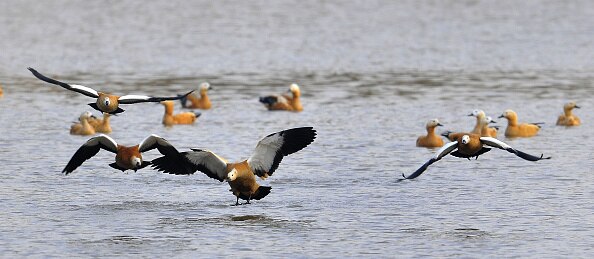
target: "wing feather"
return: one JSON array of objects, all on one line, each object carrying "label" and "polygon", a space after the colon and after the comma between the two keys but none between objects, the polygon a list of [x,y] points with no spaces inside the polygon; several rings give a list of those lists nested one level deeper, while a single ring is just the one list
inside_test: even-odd
[{"label": "wing feather", "polygon": [[507,144],[497,139],[490,137],[481,137],[480,140],[481,140],[483,144],[504,150],[514,154],[519,157],[529,161],[536,161],[544,159],[549,159],[552,157],[544,157],[544,153],[539,156],[534,156],[513,148]]},{"label": "wing feather", "polygon": [[155,97],[140,95],[126,95],[119,97],[118,102],[122,104],[131,104],[145,102],[159,102],[169,100],[176,100],[184,98],[193,92],[193,90],[183,95],[178,95],[174,97]]},{"label": "wing feather", "polygon": [[89,159],[98,153],[100,149],[103,149],[117,154],[117,143],[110,137],[103,134],[97,136],[90,139],[77,150],[61,173],[67,174],[71,173],[85,161]]},{"label": "wing feather", "polygon": [[189,152],[181,152],[180,155],[185,159],[181,162],[171,159],[166,156],[163,156],[152,161],[152,165],[156,170],[171,174],[192,174],[197,171],[201,171],[202,172],[211,178],[216,179],[222,182],[226,178],[227,162],[222,158],[210,151],[197,149],[193,149]]},{"label": "wing feather", "polygon": [[312,127],[302,127],[300,128],[295,128],[273,133],[259,141],[252,155],[248,160],[248,163],[254,173],[259,176],[265,178],[271,175],[278,167],[284,156],[294,153],[304,148],[315,140],[317,133]]},{"label": "wing feather", "polygon": [[445,156],[450,153],[457,148],[458,141],[454,141],[449,143],[448,143],[439,149],[436,153],[431,159],[426,162],[418,169],[415,172],[408,176],[403,175],[404,179],[400,179],[402,180],[407,179],[413,179],[419,176],[432,164],[438,161]]},{"label": "wing feather", "polygon": [[90,97],[97,98],[99,93],[95,90],[91,88],[85,86],[79,85],[75,85],[77,84],[72,85],[47,77],[43,75],[34,69],[29,67],[28,69],[32,72],[34,76],[41,80],[46,82],[49,83],[61,86],[66,89],[77,92]]}]

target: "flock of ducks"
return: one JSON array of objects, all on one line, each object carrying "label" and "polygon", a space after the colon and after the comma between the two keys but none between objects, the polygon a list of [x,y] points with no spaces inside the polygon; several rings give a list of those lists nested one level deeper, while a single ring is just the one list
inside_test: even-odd
[{"label": "flock of ducks", "polygon": [[[436,119],[429,120],[426,125],[427,135],[418,137],[416,143],[417,147],[440,148],[433,157],[414,172],[408,176],[403,174],[404,179],[398,180],[413,179],[421,175],[432,164],[438,161],[448,154],[461,158],[476,158],[494,148],[502,149],[528,161],[538,161],[544,159],[549,159],[552,157],[546,157],[542,154],[539,156],[534,156],[513,148],[507,144],[497,139],[498,127],[490,127],[489,124],[496,122],[481,110],[475,110],[467,115],[476,117],[476,123],[473,129],[468,132],[455,132],[447,131],[439,135],[436,132],[436,128],[443,125]],[[519,123],[517,113],[512,110],[507,109],[498,118],[505,118],[508,122],[504,135],[509,138],[526,137],[533,137],[540,131],[542,122],[536,123]],[[571,112],[575,108],[581,108],[574,102],[570,102],[564,105],[564,113],[558,117],[556,124],[560,126],[579,126],[581,123],[580,119]],[[441,135],[450,141],[447,145],[441,137]]]},{"label": "flock of ducks", "polygon": [[[71,126],[70,133],[74,135],[89,135],[100,134],[89,139],[76,151],[62,172],[67,175],[71,173],[102,149],[115,154],[115,161],[108,166],[121,171],[131,170],[135,171],[150,166],[165,173],[177,175],[188,175],[199,171],[221,182],[227,181],[236,200],[235,205],[241,205],[239,199],[245,200],[248,205],[251,200],[260,200],[270,193],[271,187],[259,185],[255,176],[265,179],[275,172],[283,158],[304,148],[315,140],[317,133],[312,127],[302,127],[289,129],[270,134],[259,141],[248,159],[237,162],[230,162],[208,150],[197,149],[181,152],[163,138],[152,133],[138,144],[133,146],[120,145],[112,138],[107,135],[113,131],[109,123],[110,116],[124,112],[120,105],[147,102],[159,102],[166,108],[162,123],[167,126],[179,124],[193,124],[201,114],[197,112],[185,112],[174,114],[174,100],[180,100],[183,108],[198,109],[210,109],[212,105],[206,93],[212,88],[208,83],[201,84],[199,90],[200,97],[193,95],[193,91],[180,95],[168,97],[156,97],[141,95],[124,95],[120,96],[98,91],[86,86],[65,83],[45,76],[32,68],[28,68],[34,76],[43,81],[94,98],[95,102],[88,104],[104,114],[102,119],[97,118],[88,111],[83,112],[79,117],[79,121]],[[292,84],[289,89],[290,94],[274,95],[259,98],[268,110],[282,110],[298,112],[303,110],[299,97],[300,91],[298,84]],[[156,149],[163,155],[151,161],[143,160],[142,153]]]},{"label": "flock of ducks", "polygon": [[[38,79],[96,99],[88,105],[103,113],[103,119],[97,118],[87,111],[81,114],[78,122],[71,126],[70,133],[76,135],[89,135],[100,134],[86,141],[74,154],[62,172],[67,175],[71,173],[85,161],[97,154],[100,149],[115,153],[115,162],[108,165],[113,168],[122,171],[131,170],[136,171],[148,166],[165,173],[177,175],[188,175],[199,171],[220,182],[227,181],[236,200],[235,205],[241,205],[239,199],[245,200],[247,205],[252,200],[260,200],[270,193],[272,187],[260,186],[256,180],[256,176],[265,179],[275,172],[283,158],[304,148],[315,140],[317,133],[312,127],[293,128],[270,134],[259,141],[249,159],[231,163],[209,150],[196,149],[180,152],[165,139],[153,134],[147,137],[136,146],[123,146],[107,135],[113,131],[109,123],[110,116],[124,112],[119,104],[132,104],[146,102],[159,102],[166,108],[162,123],[166,126],[181,124],[193,124],[201,116],[200,112],[185,112],[174,114],[174,100],[180,100],[182,108],[210,110],[212,105],[207,93],[212,89],[209,83],[201,83],[198,97],[190,91],[182,95],[167,97],[156,97],[141,95],[127,95],[119,96],[98,91],[85,86],[65,83],[42,75],[34,69],[28,68]],[[431,165],[449,154],[456,157],[469,159],[478,157],[494,148],[504,150],[528,161],[538,161],[549,157],[531,155],[516,149],[497,139],[499,128],[488,124],[496,122],[481,110],[475,110],[467,115],[477,118],[474,128],[468,132],[456,132],[446,131],[439,135],[435,132],[437,127],[443,126],[438,119],[429,120],[426,125],[427,134],[416,139],[417,147],[439,148],[435,155],[414,172],[397,181],[417,178]],[[291,84],[287,93],[260,97],[259,101],[269,110],[281,110],[299,112],[303,110],[300,98],[300,87],[296,84]],[[507,138],[532,137],[538,134],[543,123],[519,123],[517,112],[507,109],[499,117],[508,121],[504,134]],[[556,124],[562,126],[579,126],[582,121],[573,113],[573,109],[580,108],[575,102],[569,102],[563,106],[563,113],[558,118]],[[156,149],[163,155],[151,161],[144,161],[141,153]],[[4,94],[0,86],[0,97]],[[450,141],[446,144],[443,137]]]}]

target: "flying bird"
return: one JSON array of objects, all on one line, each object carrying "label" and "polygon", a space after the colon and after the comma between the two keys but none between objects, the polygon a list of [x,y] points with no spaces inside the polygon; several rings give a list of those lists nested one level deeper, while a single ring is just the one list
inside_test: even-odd
[{"label": "flying bird", "polygon": [[122,171],[131,170],[136,171],[145,167],[151,163],[143,160],[141,153],[157,148],[161,154],[170,156],[174,159],[179,156],[178,151],[163,138],[153,134],[144,139],[140,144],[133,146],[126,146],[120,145],[110,137],[103,134],[98,135],[98,136],[91,138],[78,149],[65,167],[62,172],[67,175],[71,173],[85,161],[96,155],[102,149],[116,154],[114,163],[109,164],[110,167]]},{"label": "flying bird", "polygon": [[167,100],[175,100],[183,98],[194,91],[191,91],[183,95],[172,97],[155,97],[140,95],[126,95],[120,96],[104,93],[85,86],[73,84],[68,84],[45,76],[38,72],[34,69],[29,67],[28,69],[32,72],[34,76],[43,81],[60,86],[71,91],[77,92],[89,97],[96,98],[96,102],[88,104],[93,108],[102,112],[113,114],[124,112],[124,110],[119,107],[119,104],[132,104],[146,102],[159,102]]},{"label": "flying bird", "polygon": [[196,149],[186,152],[179,153],[183,158],[184,162],[179,163],[180,159],[175,154],[171,155],[165,154],[161,157],[154,159],[151,165],[156,170],[171,174],[177,174],[181,175],[192,174],[197,171],[201,171],[208,176],[221,182],[226,181],[230,184],[231,190],[236,197],[236,201],[235,205],[240,205],[239,199],[247,200],[246,204],[250,204],[250,199],[260,200],[270,193],[272,187],[260,186],[256,181],[256,175],[264,179],[272,175],[278,167],[284,156],[294,153],[304,148],[314,141],[317,132],[311,127],[303,127],[301,128],[293,128],[270,134],[259,141],[253,153],[248,159],[234,163],[230,163],[223,158],[208,150]]},{"label": "flying bird", "polygon": [[478,156],[484,154],[492,149],[487,147],[495,147],[512,153],[519,157],[529,161],[537,161],[543,159],[549,159],[552,157],[543,157],[542,153],[540,157],[531,155],[515,149],[503,142],[491,137],[482,137],[478,134],[466,133],[454,133],[458,136],[455,141],[448,143],[438,150],[434,156],[408,177],[403,174],[404,179],[399,180],[413,179],[419,176],[432,164],[438,161],[449,154],[456,157],[469,159],[475,156],[478,160]]}]

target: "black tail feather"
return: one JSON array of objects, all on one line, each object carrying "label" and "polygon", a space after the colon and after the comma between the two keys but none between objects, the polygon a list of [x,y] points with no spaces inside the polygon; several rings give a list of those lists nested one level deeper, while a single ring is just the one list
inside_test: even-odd
[{"label": "black tail feather", "polygon": [[178,97],[182,96],[181,97],[180,100],[179,98],[181,104],[183,108],[186,108],[187,106],[187,96],[179,95],[178,93]]},{"label": "black tail feather", "polygon": [[250,197],[243,194],[240,194],[239,197],[240,198],[244,200],[259,200],[267,196],[271,191],[271,187],[267,186],[260,186],[256,192]]}]

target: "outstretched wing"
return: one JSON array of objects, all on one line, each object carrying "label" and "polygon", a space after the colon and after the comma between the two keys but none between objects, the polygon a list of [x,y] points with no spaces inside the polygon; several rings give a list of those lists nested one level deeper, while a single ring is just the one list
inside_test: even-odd
[{"label": "outstretched wing", "polygon": [[118,102],[121,104],[131,104],[145,102],[159,102],[169,100],[175,100],[184,98],[188,95],[192,93],[194,90],[191,91],[183,95],[178,95],[174,97],[155,97],[140,95],[126,95],[119,97]]},{"label": "outstretched wing", "polygon": [[216,179],[223,182],[227,175],[227,162],[222,158],[210,151],[197,149],[192,149],[192,151],[179,153],[183,157],[183,161],[177,161],[176,159],[172,159],[166,155],[153,160],[152,163],[152,167],[159,171],[171,174],[192,174],[197,171],[201,171],[211,178]]},{"label": "outstretched wing", "polygon": [[304,148],[314,141],[316,137],[316,131],[311,127],[302,127],[300,128],[295,128],[282,131],[271,134],[259,141],[253,153],[247,162],[255,174],[261,177],[265,178],[271,175],[278,167],[284,156],[294,153]]},{"label": "outstretched wing", "polygon": [[175,147],[171,145],[168,141],[158,135],[152,134],[151,135],[145,138],[139,145],[139,151],[142,152],[150,151],[151,150],[157,148],[160,153],[166,156],[177,156],[180,154],[179,153]]},{"label": "outstretched wing", "polygon": [[43,81],[53,84],[61,86],[66,89],[77,92],[90,97],[97,98],[99,93],[95,90],[91,88],[85,86],[79,85],[69,84],[50,78],[47,77],[41,74],[34,69],[29,67],[28,69],[32,72],[34,76]]},{"label": "outstretched wing", "polygon": [[408,177],[403,174],[404,179],[413,179],[419,176],[432,164],[438,161],[446,155],[450,153],[457,148],[458,141],[454,141],[449,143],[448,143],[439,149],[435,155],[435,156],[425,163],[418,169],[412,174],[408,176]]},{"label": "outstretched wing", "polygon": [[98,153],[100,149],[103,149],[117,154],[117,144],[111,137],[101,134],[97,136],[90,139],[77,150],[61,173],[68,174],[72,172],[84,162]]},{"label": "outstretched wing", "polygon": [[542,154],[541,153],[540,157],[531,155],[518,150],[513,148],[505,143],[497,139],[490,137],[481,137],[480,140],[481,140],[483,144],[493,147],[508,151],[509,152],[514,154],[519,157],[529,161],[537,161],[543,159],[549,159],[552,157],[546,157]]}]

